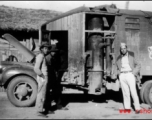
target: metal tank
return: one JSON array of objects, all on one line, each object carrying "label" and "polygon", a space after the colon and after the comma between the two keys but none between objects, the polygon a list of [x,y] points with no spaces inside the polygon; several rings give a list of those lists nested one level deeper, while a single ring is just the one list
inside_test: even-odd
[{"label": "metal tank", "polygon": [[[92,64],[91,69],[88,69],[88,73],[89,87],[89,93],[92,94],[90,93],[94,94],[97,89],[101,87],[102,83],[103,72],[104,64],[103,53],[104,51],[102,47],[101,46],[102,43],[104,42],[102,38],[102,34],[98,33],[90,33],[88,37],[88,50],[91,50],[92,51],[92,55],[90,59],[88,60],[92,60]],[[102,18],[97,17],[93,17],[93,19],[92,17],[88,23],[88,30],[101,30],[102,32],[103,27],[103,23]]]}]

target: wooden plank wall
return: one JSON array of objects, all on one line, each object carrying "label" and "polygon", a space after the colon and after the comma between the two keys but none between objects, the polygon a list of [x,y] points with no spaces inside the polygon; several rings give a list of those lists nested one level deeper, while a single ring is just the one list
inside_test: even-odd
[{"label": "wooden plank wall", "polygon": [[84,69],[84,65],[83,56],[82,58],[84,51],[84,43],[85,45],[84,38],[84,32],[83,27],[85,23],[84,24],[83,17],[84,13],[78,13],[60,19],[50,23],[47,26],[47,30],[53,31],[68,30],[68,60],[69,66],[67,67],[77,68],[78,71],[82,72]]},{"label": "wooden plank wall", "polygon": [[[69,55],[68,53],[69,59],[69,63],[76,67],[77,66],[78,66],[81,61],[80,60],[82,59],[82,55],[81,55],[83,51],[82,44],[83,44],[82,39],[82,13],[76,13],[78,14],[74,14],[57,20],[52,22],[47,25],[47,30],[53,31],[68,30],[68,47]],[[81,66],[80,69],[82,69]],[[72,63],[71,61],[72,59]],[[75,57],[76,56],[78,57]]]},{"label": "wooden plank wall", "polygon": [[54,31],[67,30],[68,30],[68,17],[63,17],[65,18],[59,19],[57,20],[52,22],[47,25],[47,30],[52,31],[50,30]]},{"label": "wooden plank wall", "polygon": [[81,74],[81,81],[83,85],[84,81],[84,63],[83,59],[84,51],[85,47],[84,49],[84,42],[85,44],[84,39],[85,41],[84,34],[85,36],[84,27],[84,14],[82,13],[76,13],[78,14],[74,14],[68,17],[68,21],[69,25],[68,26],[69,30],[68,35],[69,41],[68,46],[69,44],[69,52],[68,56],[69,68],[76,68],[76,70],[79,74],[80,76]]}]

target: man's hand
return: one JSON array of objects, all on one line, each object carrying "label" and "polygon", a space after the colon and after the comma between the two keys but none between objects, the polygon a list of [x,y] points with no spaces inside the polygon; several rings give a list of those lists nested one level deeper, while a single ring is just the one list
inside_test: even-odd
[{"label": "man's hand", "polygon": [[113,74],[111,75],[111,79],[116,80],[117,79],[117,75]]}]

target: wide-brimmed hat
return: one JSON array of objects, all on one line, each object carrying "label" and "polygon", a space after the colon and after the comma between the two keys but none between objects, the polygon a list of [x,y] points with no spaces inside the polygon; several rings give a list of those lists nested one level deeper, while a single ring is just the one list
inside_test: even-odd
[{"label": "wide-brimmed hat", "polygon": [[51,45],[50,43],[44,42],[46,43],[42,43],[40,46],[40,50],[44,47],[48,47],[49,48],[49,52],[57,52],[58,50],[56,47],[56,45]]},{"label": "wide-brimmed hat", "polygon": [[39,48],[40,50],[45,47],[51,48],[51,45],[48,43],[42,43]]},{"label": "wide-brimmed hat", "polygon": [[56,45],[51,45],[51,49],[48,51],[53,52],[57,52],[58,50],[56,47]]}]

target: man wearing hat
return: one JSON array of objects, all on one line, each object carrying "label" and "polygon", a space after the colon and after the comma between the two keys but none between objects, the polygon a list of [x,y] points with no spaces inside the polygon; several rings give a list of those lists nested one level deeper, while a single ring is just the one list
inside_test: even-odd
[{"label": "man wearing hat", "polygon": [[52,95],[53,99],[56,103],[56,109],[64,110],[68,110],[68,108],[64,107],[61,105],[62,101],[61,99],[62,93],[62,88],[61,84],[60,84],[63,73],[64,72],[60,70],[66,69],[66,65],[67,65],[64,51],[60,49],[60,51],[57,46],[58,41],[56,40],[51,40],[51,46],[50,55],[49,53],[46,57],[46,60],[48,64],[49,78],[50,78],[49,83],[50,88],[51,86],[52,91]]},{"label": "man wearing hat", "polygon": [[46,61],[46,55],[48,54],[50,45],[47,43],[43,43],[40,47],[40,55],[39,53],[36,57],[36,61],[34,66],[34,70],[37,75],[38,88],[38,92],[36,102],[36,106],[38,114],[38,115],[42,116],[47,117],[46,115],[48,111],[47,111],[45,106],[46,98],[47,91],[48,77],[48,67]]},{"label": "man wearing hat", "polygon": [[137,94],[136,85],[136,77],[138,77],[140,70],[141,66],[140,65],[136,60],[134,56],[134,53],[130,51],[127,50],[127,45],[125,43],[121,43],[120,48],[120,55],[118,57],[116,61],[116,67],[115,71],[116,75],[118,75],[120,82],[121,87],[123,95],[124,106],[125,110],[131,110],[130,94],[130,92],[134,102],[134,105],[136,113],[139,113],[140,108],[139,99]]}]

